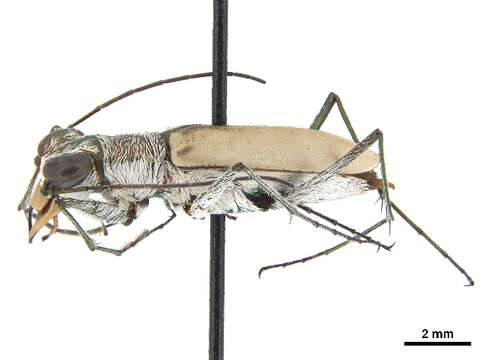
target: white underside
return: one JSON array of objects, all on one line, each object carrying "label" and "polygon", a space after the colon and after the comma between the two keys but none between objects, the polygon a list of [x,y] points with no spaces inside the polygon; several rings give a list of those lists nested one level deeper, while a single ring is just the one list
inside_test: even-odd
[{"label": "white underside", "polygon": [[[323,183],[314,186],[306,195],[294,198],[291,202],[295,205],[340,199],[360,194],[370,190],[367,182],[352,176],[336,175]],[[199,218],[203,218],[211,214],[235,214],[245,212],[261,211],[261,209],[248,200],[244,193],[253,193],[260,192],[259,186],[255,182],[250,180],[241,181],[239,180],[228,186],[224,193],[220,196],[216,202],[212,204],[203,212],[191,213],[192,217]],[[205,169],[194,169],[185,172],[181,177],[173,182],[188,182],[193,183],[215,179],[222,175],[225,171]],[[296,187],[300,186],[315,176],[314,174],[292,173],[257,172],[257,175],[274,177],[290,183]],[[283,195],[289,192],[293,188],[279,182],[267,180],[266,183]],[[191,188],[189,192],[191,195],[198,196],[208,190],[208,186]],[[172,203],[183,203],[183,200],[173,193]],[[271,208],[274,209],[281,208],[280,204],[275,203]],[[240,177],[246,176],[246,173],[241,173]],[[182,197],[184,193],[179,193]]]}]

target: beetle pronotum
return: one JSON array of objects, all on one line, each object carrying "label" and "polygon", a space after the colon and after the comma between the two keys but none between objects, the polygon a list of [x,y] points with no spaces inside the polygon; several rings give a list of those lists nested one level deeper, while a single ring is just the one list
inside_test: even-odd
[{"label": "beetle pronotum", "polygon": [[[40,142],[35,160],[36,170],[17,209],[24,211],[28,220],[30,241],[43,226],[51,229],[44,239],[55,233],[80,235],[91,250],[98,250],[120,255],[154,232],[164,227],[179,213],[185,213],[194,218],[203,218],[211,214],[233,214],[282,208],[316,227],[330,232],[345,239],[336,246],[305,258],[261,268],[259,274],[265,270],[301,263],[332,252],[353,242],[366,243],[390,250],[391,246],[385,245],[371,238],[368,234],[380,226],[393,220],[392,210],[399,215],[457,268],[467,279],[470,286],[475,283],[464,269],[389,199],[389,187],[394,186],[387,181],[383,150],[383,133],[377,129],[360,142],[338,96],[331,92],[309,129],[259,126],[228,126],[224,127],[197,125],[182,126],[160,133],[133,134],[113,136],[85,135],[74,127],[102,109],[132,94],[167,83],[213,75],[210,72],[158,81],[126,92],[99,106],[66,128],[56,126]],[[305,204],[343,198],[373,190],[378,190],[385,210],[385,218],[361,233],[310,208]],[[129,225],[137,219],[152,197],[162,198],[171,213],[170,217],[155,228],[146,231],[119,250],[98,245],[88,234],[106,233],[106,228],[115,224]],[[335,103],[353,140],[346,139],[320,130]],[[75,209],[101,220],[102,226],[87,231],[82,228],[68,209]],[[62,212],[73,224],[77,231],[58,228],[58,216]],[[239,73],[228,74],[262,82],[259,78]],[[378,154],[367,149],[374,143],[378,143]],[[103,197],[103,201],[94,200],[89,196],[96,193]],[[380,164],[381,180],[374,170]],[[333,227],[321,223],[320,219],[330,223]]]}]

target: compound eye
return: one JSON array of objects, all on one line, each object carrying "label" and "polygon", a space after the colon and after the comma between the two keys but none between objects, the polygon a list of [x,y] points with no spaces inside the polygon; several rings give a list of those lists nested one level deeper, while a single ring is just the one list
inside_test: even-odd
[{"label": "compound eye", "polygon": [[64,189],[72,187],[80,183],[88,176],[92,169],[91,157],[85,153],[77,153],[73,154],[62,155],[48,160],[43,167],[43,174],[46,180],[56,188]]}]

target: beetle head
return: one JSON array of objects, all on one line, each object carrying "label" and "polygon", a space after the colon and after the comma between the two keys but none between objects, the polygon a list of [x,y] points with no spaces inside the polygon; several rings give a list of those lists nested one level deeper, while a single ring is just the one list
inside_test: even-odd
[{"label": "beetle head", "polygon": [[[18,208],[25,211],[29,216],[29,232],[30,240],[45,225],[61,211],[54,198],[46,193],[46,189],[69,189],[82,183],[94,173],[95,167],[92,155],[96,151],[90,142],[89,137],[85,137],[83,133],[77,129],[54,126],[49,133],[39,143],[37,149],[37,156],[33,159],[37,169]],[[31,217],[32,210],[36,210],[36,223],[31,227]]]}]

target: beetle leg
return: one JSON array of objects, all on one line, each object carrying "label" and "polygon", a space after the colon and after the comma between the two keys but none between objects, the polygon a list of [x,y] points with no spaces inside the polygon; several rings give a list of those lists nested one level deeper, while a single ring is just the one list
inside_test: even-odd
[{"label": "beetle leg", "polygon": [[17,208],[18,211],[23,210],[25,211],[23,212],[27,212],[30,206],[29,205],[33,190],[34,190],[35,181],[40,170],[38,169],[41,169],[37,166],[33,176],[32,177],[29,183],[26,191],[19,204]]},{"label": "beetle leg", "polygon": [[64,205],[62,201],[58,200],[58,204],[63,214],[69,219],[85,242],[89,249],[93,251],[95,250],[97,246],[95,242],[94,242],[80,225],[74,217],[68,211]]},{"label": "beetle leg", "polygon": [[[336,93],[331,92],[326,99],[320,111],[309,128],[319,130],[329,114],[335,103],[337,104],[339,111],[348,130],[354,142],[359,143],[358,138],[352,126],[349,118],[344,108],[340,98]],[[384,206],[385,206],[386,218],[389,222],[389,226],[391,225],[391,221],[394,219],[391,208],[388,187],[388,183],[386,173],[386,168],[384,160],[383,145],[383,134],[379,139],[379,154],[383,187],[378,190]]]},{"label": "beetle leg", "polygon": [[344,108],[341,100],[339,96],[335,93],[331,92],[326,99],[320,111],[314,120],[309,129],[319,130],[323,124],[329,114],[335,103],[337,104],[339,111],[348,130],[352,138],[355,143],[359,143],[357,136],[352,126],[348,116]]},{"label": "beetle leg", "polygon": [[50,230],[48,234],[42,237],[42,241],[44,241],[46,240],[52,235],[58,231],[58,217],[57,215],[53,217],[53,220],[54,224],[50,227],[49,228]]},{"label": "beetle leg", "polygon": [[[108,232],[105,225],[103,220],[100,220],[101,225],[100,226],[101,231],[104,236],[108,236]],[[89,231],[88,232],[89,234]]]},{"label": "beetle leg", "polygon": [[459,270],[466,278],[469,282],[467,286],[474,286],[474,281],[468,274],[448,253],[444,250],[433,240],[419,227],[398,207],[395,203],[391,202],[391,206],[417,233],[425,238],[439,253],[451,262],[451,264]]},{"label": "beetle leg", "polygon": [[[386,219],[393,219],[391,209],[395,210],[416,232],[424,237],[440,254],[446,258],[465,276],[468,281],[470,286],[474,285],[474,281],[460,265],[419,227],[389,199],[388,184],[386,175],[386,171],[383,148],[383,135],[379,140],[379,153],[383,184],[383,188],[378,190],[381,198],[386,207]],[[353,140],[358,143],[358,138],[352,126],[348,116],[338,95],[330,93],[327,98],[320,111],[309,128],[319,130],[326,119],[335,103],[336,103],[347,128],[350,133]]]},{"label": "beetle leg", "polygon": [[[71,222],[77,230],[78,233],[83,239],[91,251],[97,250],[110,253],[116,255],[121,255],[126,251],[136,245],[142,240],[156,231],[161,229],[175,218],[176,214],[169,206],[168,208],[171,213],[171,215],[168,220],[150,230],[146,230],[133,240],[126,244],[120,249],[114,249],[98,245],[94,240],[90,238],[88,234],[66,208],[69,207],[76,208],[83,211],[100,218],[107,213],[96,211],[91,211],[94,209],[99,210],[98,207],[101,205],[110,206],[116,208],[113,205],[101,202],[93,201],[81,201],[69,198],[67,199],[58,199],[58,205],[63,213]],[[116,210],[128,212],[121,208]],[[97,203],[95,204],[85,204],[87,203]],[[91,206],[90,210],[87,206]]]},{"label": "beetle leg", "polygon": [[[53,233],[58,233],[58,234],[78,236],[80,235],[77,231],[73,230],[59,228],[58,225],[47,222],[44,226],[51,230],[51,234],[49,234],[49,238]],[[108,236],[108,230],[106,229],[117,224],[114,223],[106,224],[101,220],[100,219],[101,225],[101,226],[87,230],[86,232],[89,234],[94,234],[101,233],[105,236]],[[38,218],[39,214],[32,214],[32,217],[36,219]],[[45,237],[41,239],[44,240],[48,240]],[[52,230],[55,229],[55,231]]]},{"label": "beetle leg", "polygon": [[299,211],[297,209],[288,199],[279,193],[275,190],[262,179],[243,164],[239,163],[232,168],[243,170],[252,180],[256,181],[261,188],[263,190],[270,196],[275,200],[281,204],[290,214],[290,215],[294,215],[310,223],[314,226],[328,231],[334,234],[342,237],[348,240],[353,241],[360,243],[371,243],[382,247],[387,250],[391,250],[391,246],[384,245],[374,240],[363,240],[358,236],[352,237],[345,234],[325,225],[318,222],[308,217]]},{"label": "beetle leg", "polygon": [[[386,207],[386,218],[393,221],[392,208],[416,231],[416,232],[424,237],[440,254],[446,258],[465,276],[468,281],[470,286],[474,285],[474,281],[460,265],[419,227],[401,210],[389,198],[388,184],[387,180],[383,149],[383,135],[379,140],[379,153],[383,185],[382,189],[378,190],[381,198]],[[336,103],[347,128],[350,133],[353,140],[358,143],[358,138],[352,126],[348,116],[338,95],[334,93],[330,93],[327,98],[320,111],[309,128],[319,130],[326,119],[335,103]]]},{"label": "beetle leg", "polygon": [[195,198],[190,206],[189,211],[188,210],[189,215],[195,218],[203,218],[210,213],[209,209],[215,204],[229,187],[233,184],[235,179],[239,172],[235,169],[231,168],[218,178],[209,186],[207,190]]},{"label": "beetle leg", "polygon": [[[316,216],[326,221],[351,233],[367,240],[373,240],[372,238],[368,236],[363,233],[361,233],[350,227],[341,223],[336,220],[329,217],[318,212],[307,206],[303,205],[298,205],[298,207],[308,213]],[[384,223],[380,224],[382,225],[388,221],[386,219],[379,221]],[[374,229],[370,230],[373,231]],[[393,246],[394,244],[390,245]]]},{"label": "beetle leg", "polygon": [[381,176],[382,176],[383,185],[382,189],[379,189],[380,198],[382,199],[382,205],[385,206],[386,219],[389,221],[389,231],[391,222],[394,219],[392,211],[391,202],[389,194],[389,184],[387,178],[386,171],[386,167],[384,158],[383,141],[383,134],[378,140],[379,153],[380,167]]},{"label": "beetle leg", "polygon": [[[302,258],[282,263],[261,267],[258,273],[259,278],[263,272],[267,270],[281,267],[285,267],[293,265],[300,263],[304,263],[306,262],[322,256],[328,255],[337,250],[342,248],[352,242],[349,239],[340,243],[335,246],[307,257]],[[382,220],[361,233],[360,235],[365,235],[373,231],[385,223],[386,223],[386,220]]]},{"label": "beetle leg", "polygon": [[[104,224],[103,222],[102,226],[101,226],[87,230],[85,231],[89,234],[94,234],[101,233],[105,236],[108,236],[108,230],[106,229],[117,224],[112,223],[110,224]],[[73,230],[57,228],[58,229],[54,232],[56,233],[66,235],[80,236],[80,235],[77,231]],[[48,222],[45,226],[50,229],[51,229],[55,226],[54,225]]]},{"label": "beetle leg", "polygon": [[63,198],[59,200],[65,208],[73,208],[79,210],[84,213],[94,216],[109,223],[122,223],[129,220],[130,216],[130,212],[123,207],[104,202],[92,200],[79,200],[71,198]]},{"label": "beetle leg", "polygon": [[120,249],[114,249],[101,246],[97,246],[96,250],[107,252],[120,256],[126,251],[137,245],[137,244],[150,235],[154,232],[161,229],[170,222],[176,217],[176,213],[171,209],[168,209],[171,211],[171,215],[166,221],[155,227],[149,230],[144,231],[132,241],[131,241],[126,244]]},{"label": "beetle leg", "polygon": [[316,175],[308,181],[297,188],[290,191],[285,197],[294,203],[298,197],[305,196],[313,191],[314,186],[326,181],[330,178],[337,174],[373,144],[378,140],[379,142],[379,154],[381,166],[381,170],[383,181],[383,189],[381,193],[386,211],[386,218],[388,221],[392,221],[393,217],[391,209],[388,188],[388,184],[386,176],[386,169],[384,164],[383,149],[383,134],[378,128],[368,136],[329,167],[320,173]]},{"label": "beetle leg", "polygon": [[360,239],[359,235],[353,237],[318,222],[305,215],[301,212],[288,200],[242,163],[238,163],[228,170],[213,183],[209,187],[207,191],[199,196],[193,203],[191,208],[192,214],[198,212],[202,213],[219,199],[223,193],[233,182],[238,173],[242,171],[246,173],[250,179],[254,181],[259,185],[260,189],[272,198],[289,212],[290,215],[296,216],[310,223],[315,227],[323,229],[348,240],[360,243],[370,243],[389,250],[390,247],[373,240]]}]

